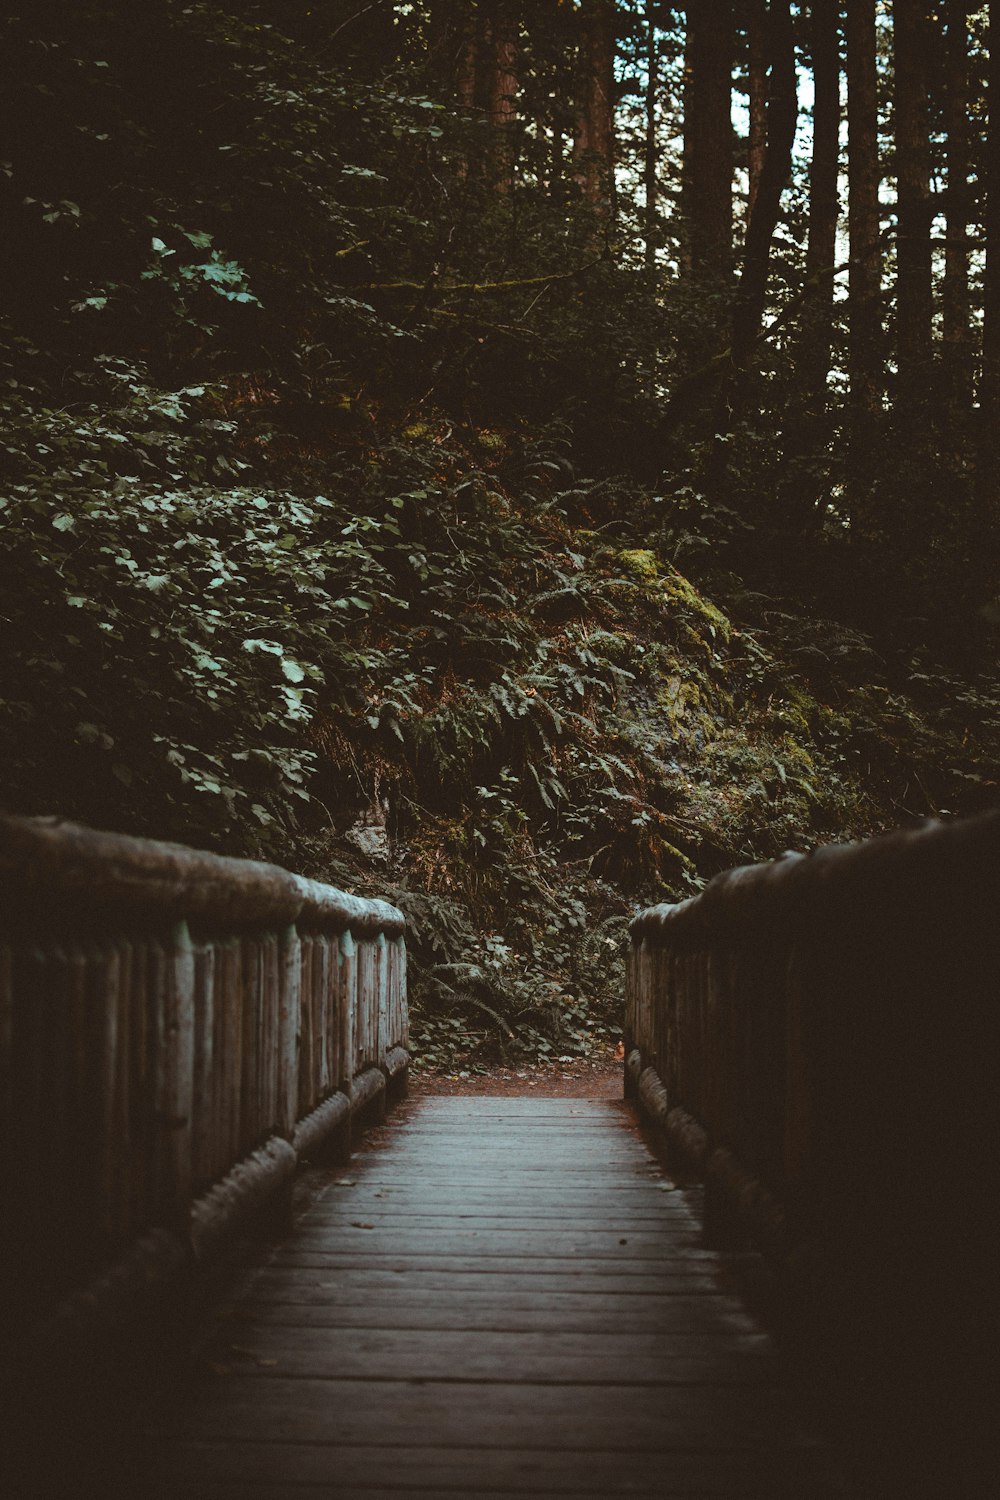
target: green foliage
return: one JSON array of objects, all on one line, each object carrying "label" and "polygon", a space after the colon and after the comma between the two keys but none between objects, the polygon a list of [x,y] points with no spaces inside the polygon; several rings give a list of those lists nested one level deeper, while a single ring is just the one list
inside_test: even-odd
[{"label": "green foliage", "polygon": [[[369,610],[386,577],[374,554],[346,530],[355,524],[349,511],[323,495],[304,498],[260,488],[217,488],[204,482],[205,473],[235,464],[222,450],[207,451],[202,427],[226,428],[214,418],[191,422],[193,408],[209,399],[202,388],[153,393],[133,371],[113,370],[121,407],[78,408],[71,417],[46,411],[8,440],[8,455],[22,463],[0,517],[5,542],[0,565],[13,670],[6,679],[3,747],[21,797],[32,801],[58,785],[84,818],[162,827],[165,806],[196,838],[235,840],[242,848],[265,847],[264,831],[293,829],[316,756],[303,737],[316,712],[318,683],[346,681],[354,670],[355,651],[345,643],[352,617]],[[194,448],[193,474],[162,473],[183,461]]]},{"label": "green foliage", "polygon": [[[718,293],[697,294],[667,262],[651,276],[626,202],[612,242],[538,133],[522,130],[514,192],[498,193],[481,163],[491,140],[484,120],[442,108],[441,83],[427,63],[423,7],[381,7],[366,30],[356,6],[251,5],[232,15],[207,3],[155,0],[143,7],[41,4],[3,22],[10,73],[0,104],[11,157],[0,173],[12,298],[2,326],[0,572],[4,641],[0,750],[8,805],[270,858],[400,901],[411,917],[416,1037],[426,1059],[577,1055],[607,1044],[618,1021],[624,924],[637,902],[688,895],[722,867],[936,811],[969,811],[997,800],[1000,692],[991,672],[925,641],[927,613],[900,626],[858,590],[892,552],[889,535],[848,548],[833,433],[807,452],[784,439],[796,404],[793,321],[764,351],[754,420],[733,424],[720,485],[717,446],[696,418],[664,426],[665,405],[720,322]],[[940,602],[970,541],[967,511],[956,501],[947,539],[926,478],[921,589]],[[544,119],[554,78],[567,78],[569,7],[535,37],[523,84]],[[387,808],[388,860],[358,854],[356,820]]]}]

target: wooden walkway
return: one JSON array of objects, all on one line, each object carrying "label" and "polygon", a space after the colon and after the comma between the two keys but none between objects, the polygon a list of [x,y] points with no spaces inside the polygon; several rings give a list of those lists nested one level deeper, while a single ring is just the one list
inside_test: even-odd
[{"label": "wooden walkway", "polygon": [[624,1104],[597,1100],[475,1097],[411,1100],[383,1148],[361,1150],[265,1263],[250,1273],[211,1337],[196,1389],[158,1412],[152,1426],[158,1494],[300,1500],[321,1496],[619,1496],[816,1497],[848,1493],[829,1477],[822,1452],[801,1424],[778,1355],[726,1284],[726,1258],[704,1250],[691,1206],[648,1153]]}]

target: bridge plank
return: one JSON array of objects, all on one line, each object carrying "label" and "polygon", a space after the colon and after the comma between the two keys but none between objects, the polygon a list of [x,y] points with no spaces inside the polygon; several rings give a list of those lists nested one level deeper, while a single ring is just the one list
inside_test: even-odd
[{"label": "bridge plank", "polygon": [[661,1190],[662,1172],[614,1103],[532,1099],[416,1100],[404,1128],[387,1132],[389,1148],[361,1151],[305,1215],[293,1237],[248,1275],[202,1348],[197,1389],[160,1406],[148,1423],[161,1494],[243,1495],[252,1500],[296,1494],[511,1496],[827,1495],[827,1464],[797,1412],[779,1357],[725,1281],[746,1260],[706,1251],[688,1193]]},{"label": "bridge plank", "polygon": [[329,1328],[435,1327],[439,1329],[523,1329],[544,1328],[567,1331],[614,1330],[628,1318],[631,1327],[654,1330],[663,1335],[682,1333],[754,1332],[756,1324],[741,1308],[709,1294],[692,1297],[675,1295],[659,1298],[652,1295],[617,1298],[601,1295],[546,1292],[505,1295],[500,1292],[456,1295],[445,1292],[422,1293],[414,1288],[379,1292],[366,1301],[347,1296],[333,1299],[325,1288],[313,1287],[298,1291],[293,1287],[282,1287],[272,1303],[254,1297],[253,1310],[263,1320],[288,1326],[323,1326]]},{"label": "bridge plank", "polygon": [[[640,1305],[642,1299],[634,1298],[620,1306],[551,1310],[542,1305],[530,1308],[487,1307],[479,1310],[466,1304],[461,1310],[449,1309],[446,1299],[440,1298],[431,1303],[401,1301],[394,1305],[340,1310],[304,1303],[260,1308],[256,1321],[289,1327],[433,1329],[527,1332],[550,1330],[555,1332],[612,1333],[622,1330],[646,1331],[651,1328],[665,1337],[718,1331],[695,1323],[694,1316],[680,1314],[670,1318],[658,1317]],[[749,1332],[753,1325],[735,1320],[728,1332],[738,1334]]]},{"label": "bridge plank", "polygon": [[753,1455],[725,1450],[692,1454],[676,1451],[646,1463],[640,1454],[629,1459],[619,1451],[590,1450],[578,1455],[547,1449],[498,1449],[364,1446],[336,1449],[320,1444],[273,1444],[249,1442],[237,1450],[219,1442],[186,1441],[170,1452],[179,1486],[197,1486],[197,1496],[252,1494],[255,1500],[271,1500],[316,1492],[359,1495],[446,1495],[487,1497],[516,1495],[526,1500],[539,1496],[596,1497],[624,1495],[678,1500],[682,1496],[745,1496],[761,1493],[773,1500],[816,1500],[824,1491],[806,1487],[813,1478],[810,1456],[765,1449]]},{"label": "bridge plank", "polygon": [[[458,1291],[481,1291],[489,1295],[499,1291],[539,1293],[539,1272],[486,1267],[474,1260],[468,1269],[445,1269],[437,1262],[426,1259],[422,1262],[412,1262],[405,1273],[407,1290],[439,1290],[451,1294]],[[337,1267],[329,1255],[291,1249],[273,1258],[271,1268],[287,1270],[298,1268],[325,1272],[336,1288],[355,1298],[360,1293],[375,1291],[383,1292],[399,1287],[403,1272],[371,1265]],[[650,1274],[632,1277],[624,1288],[617,1277],[613,1285],[617,1291],[642,1295],[646,1292],[695,1294],[720,1292],[725,1280],[716,1270],[704,1271],[696,1266],[688,1269],[678,1268],[657,1269]],[[608,1292],[609,1284],[606,1273],[581,1273],[578,1269],[568,1283],[573,1292]]]},{"label": "bridge plank", "polygon": [[[534,1277],[540,1287],[548,1292],[559,1289],[558,1278],[568,1278],[566,1290],[579,1289],[579,1277],[604,1277],[604,1290],[609,1290],[613,1279],[620,1290],[651,1292],[658,1280],[675,1278],[684,1268],[710,1272],[715,1264],[712,1254],[690,1251],[675,1262],[617,1260],[609,1256],[599,1259],[554,1256],[512,1260],[478,1252],[464,1256],[397,1256],[390,1251],[379,1254],[326,1254],[322,1268],[328,1272],[328,1284],[344,1272],[372,1269],[404,1278],[422,1271],[480,1272],[494,1278],[510,1270]],[[264,1297],[271,1284],[263,1270],[256,1284]]]},{"label": "bridge plank", "polygon": [[[620,1226],[625,1216],[630,1227],[641,1229],[653,1226],[658,1230],[670,1219],[686,1229],[690,1223],[690,1215],[681,1204],[672,1210],[669,1204],[657,1212],[657,1205],[645,1200],[624,1203],[615,1208],[597,1207],[591,1213],[585,1200],[543,1199],[536,1203],[518,1202],[516,1198],[471,1205],[466,1201],[459,1212],[445,1200],[387,1200],[379,1196],[360,1195],[352,1199],[355,1211],[362,1210],[366,1219],[375,1221],[377,1227],[406,1224],[413,1228],[431,1229],[472,1227],[480,1229],[528,1227],[541,1228],[557,1222],[565,1228],[589,1229]],[[311,1223],[340,1222],[342,1214],[334,1210],[317,1214]]]},{"label": "bridge plank", "polygon": [[602,1332],[465,1330],[337,1329],[247,1323],[213,1346],[213,1365],[217,1372],[342,1380],[452,1380],[459,1367],[465,1380],[580,1385],[720,1384],[771,1383],[777,1378],[767,1341],[760,1333],[734,1337],[719,1333],[668,1340],[646,1328],[629,1334]]},{"label": "bridge plank", "polygon": [[[234,1441],[311,1441],[352,1446],[359,1443],[415,1446],[432,1439],[441,1447],[470,1443],[483,1448],[556,1446],[572,1452],[594,1448],[651,1453],[701,1449],[724,1440],[729,1448],[806,1447],[809,1439],[795,1424],[786,1394],[769,1387],[729,1385],[591,1385],[585,1401],[577,1386],[491,1382],[487,1400],[480,1382],[363,1381],[286,1378],[264,1371],[257,1375],[213,1375],[193,1409],[185,1398],[181,1429],[192,1436],[224,1438]],[[161,1433],[172,1431],[171,1413],[163,1411]]]}]

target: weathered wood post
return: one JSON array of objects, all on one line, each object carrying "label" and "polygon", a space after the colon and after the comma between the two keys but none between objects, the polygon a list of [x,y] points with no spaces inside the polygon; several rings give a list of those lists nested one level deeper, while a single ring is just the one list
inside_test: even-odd
[{"label": "weathered wood post", "polygon": [[187,923],[181,921],[172,928],[162,967],[158,966],[155,1005],[157,1046],[156,1051],[156,1119],[160,1142],[159,1155],[162,1163],[160,1217],[166,1224],[183,1215],[191,1198],[194,1078],[194,955]]},{"label": "weathered wood post", "polygon": [[70,1326],[100,1325],[103,1309],[146,1301],[157,1285],[213,1253],[238,1225],[286,1223],[297,1161],[349,1149],[352,1117],[384,1113],[387,1076],[406,1078],[405,918],[387,903],[362,900],[266,864],[228,859],[177,846],[87,830],[55,819],[0,818],[0,874],[7,892],[0,914],[0,1170],[4,1207],[3,1318],[15,1334],[57,1346]]},{"label": "weathered wood post", "polygon": [[714,1244],[749,1246],[762,1251],[818,1348],[845,1349],[908,1381],[915,1403],[940,1380],[940,1368],[972,1372],[981,1385],[997,1379],[996,1341],[1000,1312],[992,1221],[998,1182],[1000,1011],[995,996],[1000,963],[1000,812],[727,872],[686,903],[650,908],[633,921],[627,1002],[628,1071],[643,1111],[664,1131],[670,1151],[706,1178],[705,1228]]}]

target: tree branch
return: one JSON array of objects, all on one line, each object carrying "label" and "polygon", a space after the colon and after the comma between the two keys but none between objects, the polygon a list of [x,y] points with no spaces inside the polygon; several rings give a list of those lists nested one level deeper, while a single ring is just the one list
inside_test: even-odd
[{"label": "tree branch", "polygon": [[[715,355],[703,365],[683,376],[677,383],[668,401],[661,424],[661,432],[670,432],[682,421],[691,404],[691,399],[702,392],[711,390],[716,381],[732,368],[733,360],[733,348],[729,347]],[[796,295],[792,297],[770,323],[759,327],[752,342],[751,349],[769,339],[781,329],[808,298],[811,292],[827,278],[834,279],[849,270],[850,262],[845,262],[838,266],[822,268],[811,276]]]},{"label": "tree branch", "polygon": [[[601,263],[599,257],[581,266],[568,271],[527,278],[482,283],[476,282],[467,283],[439,284],[437,289],[443,292],[469,291],[474,292],[486,292],[535,286],[575,277]],[[391,282],[363,284],[350,289],[356,291],[411,289],[425,290],[427,283],[411,280],[401,280]]]}]

